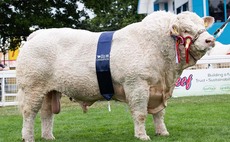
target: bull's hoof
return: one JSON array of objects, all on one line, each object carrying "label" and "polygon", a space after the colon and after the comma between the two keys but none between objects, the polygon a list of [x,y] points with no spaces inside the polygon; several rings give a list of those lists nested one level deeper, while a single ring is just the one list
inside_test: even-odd
[{"label": "bull's hoof", "polygon": [[22,142],[35,142],[34,138],[33,140],[27,140],[23,138],[22,137]]},{"label": "bull's hoof", "polygon": [[43,135],[42,138],[46,140],[55,140],[55,137],[51,134],[49,135]]},{"label": "bull's hoof", "polygon": [[169,132],[166,131],[166,132],[157,133],[157,131],[155,135],[158,136],[169,136]]},{"label": "bull's hoof", "polygon": [[141,140],[146,140],[144,141],[151,140],[149,136],[147,135],[137,135],[139,136],[136,135],[135,137]]}]

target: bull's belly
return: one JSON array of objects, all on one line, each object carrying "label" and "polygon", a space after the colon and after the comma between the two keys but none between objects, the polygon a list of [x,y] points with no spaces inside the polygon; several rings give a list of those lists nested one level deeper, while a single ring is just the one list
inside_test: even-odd
[{"label": "bull's belly", "polygon": [[[87,83],[83,84],[79,84],[75,83],[75,85],[66,83],[61,83],[57,90],[58,91],[67,96],[72,98],[77,101],[92,102],[94,102],[98,100],[105,100],[101,94],[99,90],[98,84],[97,84],[93,82],[88,82],[88,85]],[[124,102],[126,101],[125,93],[123,88],[122,85],[114,84],[113,85],[114,89],[114,93],[112,99]]]},{"label": "bull's belly", "polygon": [[[80,86],[82,87],[62,87],[62,89],[58,91],[65,95],[74,99],[74,100],[85,101],[95,101],[103,99],[103,98],[100,94],[99,90],[94,87]],[[96,89],[93,89],[94,88]]]},{"label": "bull's belly", "polygon": [[[85,82],[81,84],[77,83],[77,82],[69,84],[65,82],[66,83],[60,83],[63,85],[60,87],[61,86],[57,87],[62,89],[58,90],[60,92],[64,94],[69,97],[73,98],[76,101],[83,105],[89,106],[93,104],[95,102],[99,100],[105,100],[101,94],[100,93],[98,85],[96,81],[92,81]],[[154,114],[158,112],[166,107],[166,100],[167,100],[164,95],[163,92],[162,88],[158,86],[159,87],[154,86],[150,86],[149,91],[149,92],[148,113]],[[120,84],[115,83],[113,84],[114,90],[114,94],[112,98],[113,100],[117,100],[122,102],[126,102],[127,103],[125,92],[123,86]]]}]

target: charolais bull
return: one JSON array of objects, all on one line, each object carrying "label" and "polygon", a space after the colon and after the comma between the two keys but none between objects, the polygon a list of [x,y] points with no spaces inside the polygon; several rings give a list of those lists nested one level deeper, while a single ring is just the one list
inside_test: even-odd
[{"label": "charolais bull", "polygon": [[[169,135],[164,122],[164,110],[167,104],[167,100],[171,97],[177,79],[181,74],[184,69],[195,64],[210,48],[214,46],[215,38],[205,30],[214,23],[214,18],[208,16],[202,18],[191,12],[183,12],[178,15],[163,11],[159,11],[149,15],[140,22],[134,23],[114,32],[110,42],[111,46],[105,57],[109,62],[107,70],[110,74],[112,89],[112,94],[111,99],[122,101],[128,104],[134,121],[134,133],[136,137],[142,140],[150,140],[150,137],[146,134],[145,125],[146,117],[148,113],[153,115],[153,121],[158,135]],[[38,30],[31,34],[27,39],[20,52],[17,62],[16,76],[19,89],[18,94],[19,104],[23,117],[22,137],[24,141],[29,142],[34,141],[34,119],[39,110],[41,111],[42,135],[43,139],[55,139],[52,132],[53,126],[53,114],[60,112],[60,105],[59,100],[62,93],[68,96],[79,102],[84,110],[98,100],[103,100],[104,98],[101,94],[101,89],[99,86],[98,77],[96,69],[97,52],[99,43],[98,41],[103,33],[66,28]],[[102,81],[109,78],[101,76]]]}]

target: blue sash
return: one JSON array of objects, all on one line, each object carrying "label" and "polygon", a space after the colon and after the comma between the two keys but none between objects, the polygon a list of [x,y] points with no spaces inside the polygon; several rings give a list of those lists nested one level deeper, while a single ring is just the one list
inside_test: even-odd
[{"label": "blue sash", "polygon": [[113,35],[114,32],[105,32],[100,35],[97,47],[96,60],[96,70],[97,78],[101,95],[107,100],[110,100],[112,97],[114,93],[110,69],[110,54],[111,46]]}]

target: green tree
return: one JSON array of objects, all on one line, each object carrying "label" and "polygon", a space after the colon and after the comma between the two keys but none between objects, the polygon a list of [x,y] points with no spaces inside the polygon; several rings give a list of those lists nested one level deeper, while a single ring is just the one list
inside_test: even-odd
[{"label": "green tree", "polygon": [[[14,50],[17,48],[21,40],[28,36],[33,30],[48,28],[70,27],[77,29],[84,29],[94,31],[108,31],[117,30],[131,23],[141,21],[145,15],[137,15],[137,6],[138,0],[107,0],[103,1],[87,0],[45,0],[41,1],[29,0],[1,0],[0,3],[0,52],[6,53],[7,49]],[[95,13],[95,18],[90,19],[86,8],[91,10]],[[79,3],[84,3],[85,8],[81,9],[77,8]]]},{"label": "green tree", "polygon": [[126,26],[127,25],[132,23],[141,21],[144,17],[144,15],[141,15],[137,14],[137,10],[138,0],[107,0],[101,1],[97,0],[81,0],[81,2],[85,4],[86,8],[90,9],[94,12],[96,16],[92,19],[89,20],[91,26],[87,28],[91,30],[92,31],[110,31],[117,30]]},{"label": "green tree", "polygon": [[[0,52],[6,53],[6,49],[10,44],[9,49],[14,50],[23,38],[29,35],[32,31],[37,29],[66,27],[76,28],[80,28],[84,29],[84,28],[88,27],[86,21],[89,17],[85,9],[79,10],[77,2],[80,0],[45,0],[41,1],[29,0],[1,0],[0,3],[0,43]],[[33,30],[30,29],[33,28]]]}]

